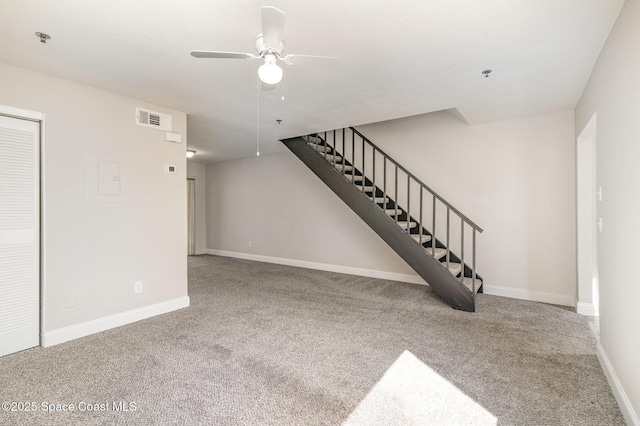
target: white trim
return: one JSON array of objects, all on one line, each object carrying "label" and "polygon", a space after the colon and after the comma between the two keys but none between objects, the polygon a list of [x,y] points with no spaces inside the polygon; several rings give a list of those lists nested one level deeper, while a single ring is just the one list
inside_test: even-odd
[{"label": "white trim", "polygon": [[635,412],[633,407],[607,355],[598,338],[597,341],[597,356],[617,402],[627,424],[631,426],[640,426],[640,421],[638,416]]},{"label": "white trim", "polygon": [[47,298],[47,283],[46,279],[47,267],[47,242],[46,238],[47,220],[46,222],[47,214],[47,187],[45,158],[46,146],[46,142],[45,133],[46,129],[45,120],[45,115],[43,112],[40,124],[40,193],[41,197],[40,202],[40,290],[41,294],[40,323],[40,346],[43,346],[44,338],[44,330],[46,330],[47,306],[46,302]]},{"label": "white trim", "polygon": [[417,275],[399,273],[375,270],[346,266],[321,263],[292,259],[228,251],[213,249],[206,249],[205,252],[207,254],[257,261],[268,263],[278,264],[305,268],[368,277],[417,284],[426,285],[425,281]]},{"label": "white trim", "polygon": [[43,337],[42,346],[47,347],[90,335],[121,326],[190,306],[190,300],[188,296],[184,296],[179,298],[135,309],[82,323],[46,332]]},{"label": "white trim", "polygon": [[576,308],[576,312],[579,314],[587,316],[596,316],[596,312],[593,303],[578,302],[575,298],[574,301]]},{"label": "white trim", "polygon": [[565,295],[533,291],[522,289],[514,288],[483,285],[483,290],[485,294],[507,297],[531,301],[567,306],[574,306],[574,297]]},{"label": "white trim", "polygon": [[576,245],[577,261],[576,265],[577,279],[577,296],[576,305],[578,313],[592,316],[597,314],[599,296],[598,283],[598,265],[596,221],[597,223],[596,178],[597,113],[594,113],[590,120],[580,133],[576,139],[576,180],[575,184],[576,194]]},{"label": "white trim", "polygon": [[[415,275],[368,269],[339,265],[321,263],[292,259],[229,251],[214,249],[206,249],[203,253],[214,255],[292,266],[347,274],[417,284],[428,285],[420,276]],[[515,288],[499,287],[483,285],[484,293],[487,294],[540,302],[566,306],[575,306],[573,297],[562,295],[549,293],[535,292]]]},{"label": "white trim", "polygon": [[23,118],[42,121],[44,117],[44,113],[12,107],[3,105],[0,105],[0,114],[2,114],[20,118]]},{"label": "white trim", "polygon": [[45,228],[45,211],[46,207],[45,200],[45,163],[44,159],[45,149],[45,113],[8,106],[0,104],[0,114],[21,119],[35,120],[40,122],[40,130],[38,151],[39,171],[39,187],[40,195],[39,206],[40,212],[39,243],[40,257],[39,274],[40,284],[39,288],[40,296],[40,304],[39,313],[40,317],[39,326],[40,327],[39,334],[40,345],[43,346],[46,314],[46,296],[45,275],[46,271],[45,258],[46,239]]}]

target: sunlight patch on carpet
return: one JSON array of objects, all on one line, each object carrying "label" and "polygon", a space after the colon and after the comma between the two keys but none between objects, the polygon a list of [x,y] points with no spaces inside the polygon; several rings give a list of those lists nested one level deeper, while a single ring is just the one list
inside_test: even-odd
[{"label": "sunlight patch on carpet", "polygon": [[343,424],[344,426],[377,425],[461,425],[496,426],[497,418],[434,371],[410,352],[405,350],[390,367]]}]

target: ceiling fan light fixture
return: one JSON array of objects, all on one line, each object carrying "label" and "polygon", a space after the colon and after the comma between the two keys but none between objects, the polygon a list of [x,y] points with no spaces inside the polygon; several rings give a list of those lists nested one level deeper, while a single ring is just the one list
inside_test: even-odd
[{"label": "ceiling fan light fixture", "polygon": [[272,85],[279,83],[282,79],[283,74],[283,70],[276,64],[276,59],[275,55],[271,54],[266,54],[264,60],[265,58],[265,63],[259,67],[258,72],[259,78],[263,83]]}]

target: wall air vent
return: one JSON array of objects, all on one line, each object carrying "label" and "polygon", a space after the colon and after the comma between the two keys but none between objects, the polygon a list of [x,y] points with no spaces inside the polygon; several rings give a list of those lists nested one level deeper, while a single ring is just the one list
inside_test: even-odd
[{"label": "wall air vent", "polygon": [[140,108],[136,108],[136,124],[147,127],[155,128],[161,130],[168,131],[172,131],[172,119],[171,115],[165,114],[160,113]]}]

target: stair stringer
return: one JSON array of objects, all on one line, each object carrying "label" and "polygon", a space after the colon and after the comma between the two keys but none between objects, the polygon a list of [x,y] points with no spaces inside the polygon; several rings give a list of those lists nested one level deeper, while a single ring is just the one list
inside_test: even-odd
[{"label": "stair stringer", "polygon": [[342,173],[335,168],[311,147],[301,137],[289,138],[281,141],[308,167],[371,228],[412,268],[416,271],[443,300],[453,308],[470,312],[475,312],[474,298],[471,292],[437,260],[431,256],[404,231],[380,208],[365,194],[344,177]]}]

